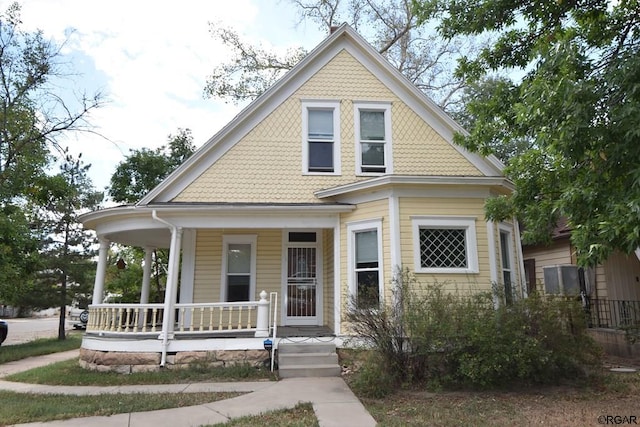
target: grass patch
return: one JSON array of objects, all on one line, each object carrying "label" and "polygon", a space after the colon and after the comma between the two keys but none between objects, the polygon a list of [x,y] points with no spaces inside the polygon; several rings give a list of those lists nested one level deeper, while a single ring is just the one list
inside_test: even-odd
[{"label": "grass patch", "polygon": [[311,403],[301,403],[290,409],[273,411],[257,416],[250,416],[234,419],[226,423],[220,423],[206,427],[220,427],[224,426],[239,427],[251,427],[259,425],[266,425],[276,427],[313,427],[320,426],[316,417]]},{"label": "grass patch", "polygon": [[346,365],[348,374],[344,378],[381,427],[420,426],[450,426],[471,425],[475,426],[552,425],[572,426],[599,425],[598,417],[602,415],[636,417],[636,422],[640,423],[640,373],[614,373],[609,371],[607,364],[591,378],[571,383],[565,382],[560,386],[530,386],[514,385],[491,391],[467,389],[455,389],[429,384],[415,385],[403,384],[384,397],[373,398],[361,393],[354,386],[360,375],[366,374],[366,362],[371,352],[341,349],[339,355],[341,365]]},{"label": "grass patch", "polygon": [[179,393],[145,394],[143,399],[140,394],[106,394],[98,396],[82,396],[27,394],[5,391],[0,391],[0,425],[9,425],[21,423],[61,420],[78,417],[99,416],[106,416],[122,413],[148,411],[196,405],[234,397],[240,393]]},{"label": "grass patch", "polygon": [[450,426],[471,425],[478,426],[549,425],[575,426],[598,425],[600,416],[634,416],[640,422],[640,373],[630,374],[605,373],[600,381],[587,387],[567,386],[524,387],[503,391],[448,391],[430,392],[423,389],[401,389],[381,399],[375,399],[359,396],[362,402],[380,426],[396,427],[405,426]]},{"label": "grass patch", "polygon": [[45,355],[60,352],[76,349],[80,347],[82,340],[82,332],[76,333],[68,333],[66,340],[59,340],[56,338],[49,338],[39,339],[26,343],[12,345],[0,347],[0,364],[14,361],[30,357]]},{"label": "grass patch", "polygon": [[246,365],[222,368],[212,368],[197,364],[182,369],[166,369],[156,372],[140,372],[127,375],[109,372],[98,372],[86,370],[80,367],[77,359],[70,359],[8,376],[4,378],[9,381],[39,384],[76,386],[110,386],[148,384],[173,384],[201,382],[246,381],[275,380],[275,376],[268,369],[259,369]]}]

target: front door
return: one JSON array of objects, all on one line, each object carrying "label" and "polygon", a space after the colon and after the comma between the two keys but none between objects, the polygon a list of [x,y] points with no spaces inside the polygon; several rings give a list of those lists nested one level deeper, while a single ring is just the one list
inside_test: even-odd
[{"label": "front door", "polygon": [[321,297],[321,290],[319,284],[319,249],[316,240],[316,233],[301,233],[289,232],[287,240],[285,272],[286,276],[285,305],[285,325],[317,325],[320,320],[319,314]]}]

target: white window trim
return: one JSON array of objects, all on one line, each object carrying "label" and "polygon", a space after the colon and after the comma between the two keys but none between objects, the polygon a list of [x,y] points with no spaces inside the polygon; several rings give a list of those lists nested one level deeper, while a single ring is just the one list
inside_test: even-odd
[{"label": "white window trim", "polygon": [[[354,103],[354,122],[356,169],[356,176],[378,176],[393,173],[392,144],[392,136],[391,103],[355,102]],[[360,110],[371,110],[384,111],[385,129],[384,153],[385,159],[385,172],[362,172],[362,158],[360,134]]]},{"label": "white window trim", "polygon": [[227,301],[227,287],[228,245],[231,244],[251,244],[250,276],[250,284],[249,297],[255,300],[256,298],[256,279],[257,235],[224,235],[223,238],[221,278],[220,295],[220,301],[225,302]]},{"label": "white window trim", "polygon": [[499,275],[500,282],[504,284],[504,265],[502,265],[502,253],[503,249],[501,243],[500,234],[504,232],[508,234],[508,248],[507,248],[509,252],[508,257],[510,265],[509,269],[511,278],[511,284],[512,290],[516,290],[516,280],[515,269],[516,269],[514,253],[514,240],[513,242],[514,231],[513,226],[505,223],[500,223],[498,229],[498,238],[500,255],[499,259],[500,265],[499,264],[500,277]]},{"label": "white window trim", "polygon": [[350,304],[352,299],[357,297],[357,286],[355,262],[355,233],[365,231],[376,230],[377,234],[378,246],[379,280],[379,301],[381,305],[384,303],[384,267],[382,229],[382,218],[373,219],[347,223],[347,260],[349,304]]},{"label": "white window trim", "polygon": [[[414,256],[414,269],[416,273],[435,273],[458,274],[479,273],[476,231],[476,217],[413,216],[412,217],[413,242]],[[451,229],[464,229],[467,255],[467,268],[421,268],[420,234],[419,231],[421,227]]]},{"label": "white window trim", "polygon": [[[340,120],[340,101],[302,101],[302,175],[341,175],[341,155]],[[308,109],[333,109],[333,129],[334,135],[333,160],[334,172],[323,172],[309,171],[309,163],[308,126]]]}]

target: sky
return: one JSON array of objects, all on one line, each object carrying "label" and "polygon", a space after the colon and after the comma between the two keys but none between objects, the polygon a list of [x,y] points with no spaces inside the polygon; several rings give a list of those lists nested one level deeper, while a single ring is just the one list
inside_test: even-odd
[{"label": "sky", "polygon": [[[67,81],[75,92],[103,93],[106,105],[91,113],[88,120],[97,134],[77,133],[61,142],[74,154],[82,153],[82,160],[91,164],[90,175],[97,190],[104,190],[117,165],[132,149],[153,148],[166,144],[169,134],[175,135],[179,128],[191,129],[196,147],[200,147],[239,112],[242,107],[219,100],[205,98],[203,92],[207,77],[215,67],[229,58],[229,52],[210,33],[210,23],[233,28],[245,39],[280,51],[301,45],[310,50],[327,35],[313,24],[299,24],[292,6],[285,0],[184,0],[180,1],[124,0],[95,1],[81,0],[21,0],[23,29],[29,31],[42,30],[45,37],[62,46],[63,58],[77,74]],[[14,0],[0,0],[0,9],[3,13]]]}]

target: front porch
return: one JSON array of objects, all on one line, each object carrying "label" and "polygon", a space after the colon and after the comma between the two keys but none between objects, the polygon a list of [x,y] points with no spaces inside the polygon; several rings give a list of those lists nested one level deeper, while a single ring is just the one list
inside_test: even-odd
[{"label": "front porch", "polygon": [[[273,314],[277,305],[277,293],[272,293],[267,301],[266,292],[262,292],[260,301],[250,302],[198,304],[175,304],[176,320],[171,335],[162,335],[164,308],[162,304],[102,304],[89,306],[89,319],[80,354],[81,366],[93,370],[127,373],[155,370],[162,368],[178,368],[194,363],[205,363],[215,366],[225,366],[242,363],[258,366],[271,359],[281,343],[342,343],[328,326],[285,326],[279,328]],[[265,340],[270,340],[272,348],[265,347]]]},{"label": "front porch", "polygon": [[[104,355],[125,361],[127,365],[136,365],[135,359],[146,353],[148,357],[139,364],[163,366],[183,363],[182,357],[195,352],[215,352],[216,361],[222,352],[253,352],[251,357],[261,359],[264,355],[264,339],[271,338],[275,346],[286,336],[312,340],[333,339],[340,334],[341,281],[340,270],[340,213],[351,211],[353,206],[326,204],[285,205],[224,205],[215,205],[134,207],[126,206],[89,213],[82,223],[97,231],[100,247],[92,303],[89,308],[89,319],[82,347],[88,353],[82,358],[88,363],[101,364]],[[120,304],[105,304],[108,253],[112,243],[143,248],[141,291],[139,301]],[[163,303],[150,301],[150,285],[154,271],[152,254],[156,248],[170,249]],[[246,353],[236,360],[246,360]]]}]

